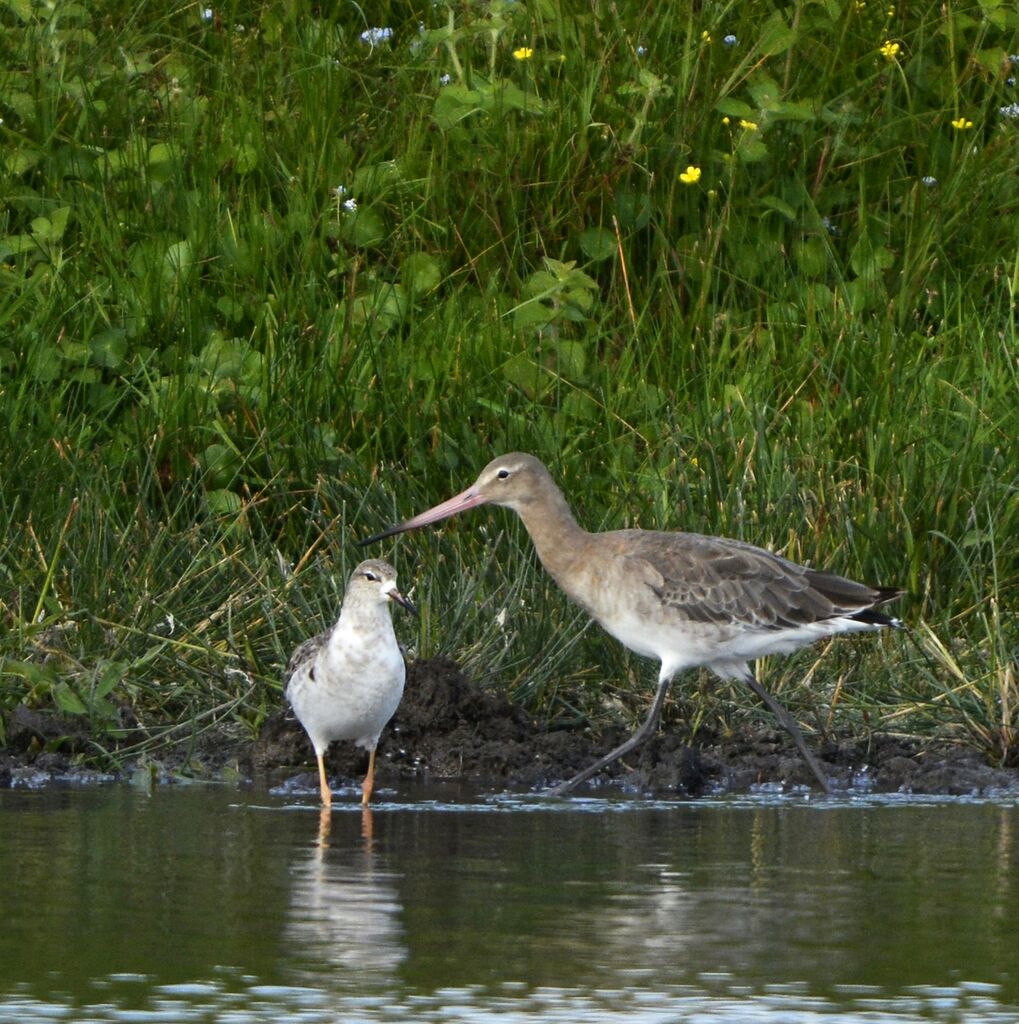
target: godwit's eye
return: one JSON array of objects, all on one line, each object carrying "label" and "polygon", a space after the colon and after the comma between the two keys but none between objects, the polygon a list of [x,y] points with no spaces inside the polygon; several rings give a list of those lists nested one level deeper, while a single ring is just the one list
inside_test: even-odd
[{"label": "godwit's eye", "polygon": [[380,578],[370,571],[365,571],[364,576],[367,580],[372,581],[378,581]]},{"label": "godwit's eye", "polygon": [[501,469],[497,474],[497,478],[501,480],[505,480],[511,475],[509,470],[505,469]]}]

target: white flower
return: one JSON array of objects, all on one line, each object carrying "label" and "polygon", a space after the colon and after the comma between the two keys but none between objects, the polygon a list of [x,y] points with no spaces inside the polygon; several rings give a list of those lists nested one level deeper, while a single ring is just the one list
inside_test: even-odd
[{"label": "white flower", "polygon": [[921,179],[921,183],[926,187],[931,188],[935,187],[938,183],[936,178],[929,175],[925,176]]},{"label": "white flower", "polygon": [[334,195],[339,198],[347,194],[348,190],[343,184],[338,185],[332,190]]},{"label": "white flower", "polygon": [[637,57],[644,57],[647,53],[647,49],[644,45],[639,45],[636,49]]},{"label": "white flower", "polygon": [[360,34],[360,39],[367,44],[374,46],[392,38],[393,34],[392,28],[386,27],[376,27],[367,29]]},{"label": "white flower", "polygon": [[343,202],[344,208],[350,212],[354,212],[357,208],[357,204],[356,200],[352,196]]},{"label": "white flower", "polygon": [[999,108],[999,114],[1003,117],[1009,120],[1019,120],[1019,103],[1013,103]]},{"label": "white flower", "polygon": [[439,80],[440,84],[444,86],[449,84],[451,80],[449,73],[444,73]]},{"label": "white flower", "polygon": [[729,34],[723,37],[723,44],[728,47],[736,45],[738,41],[736,36],[732,34]]},{"label": "white flower", "polygon": [[202,10],[201,16],[204,21],[212,21],[214,17],[214,11],[211,7],[207,7]]}]

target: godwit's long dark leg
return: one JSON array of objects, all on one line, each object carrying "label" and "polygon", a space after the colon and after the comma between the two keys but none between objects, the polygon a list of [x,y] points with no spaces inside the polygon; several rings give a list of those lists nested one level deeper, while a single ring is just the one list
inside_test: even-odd
[{"label": "godwit's long dark leg", "polygon": [[547,791],[549,795],[561,795],[569,792],[646,741],[655,732],[669,686],[672,677],[666,677],[660,680],[655,698],[650,711],[642,725],[622,744],[570,779],[551,788]]},{"label": "godwit's long dark leg", "polygon": [[748,670],[745,680],[750,687],[761,699],[792,738],[823,792],[827,794],[831,793],[830,785],[813,753],[810,749],[796,721],[783,705],[766,691],[757,680],[752,670]]}]

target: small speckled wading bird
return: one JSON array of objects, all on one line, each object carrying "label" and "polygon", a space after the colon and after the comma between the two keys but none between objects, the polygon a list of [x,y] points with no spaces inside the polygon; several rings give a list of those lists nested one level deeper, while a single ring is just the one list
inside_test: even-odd
[{"label": "small speckled wading bird", "polygon": [[369,766],[362,785],[362,805],[370,803],[373,787],[376,745],[383,729],[396,710],[403,694],[406,673],[404,659],[396,639],[388,602],[393,601],[414,613],[416,608],[397,590],[395,569],[383,560],[366,560],[355,568],[347,585],[338,621],[331,629],[299,645],[288,662],[286,696],[313,745],[317,759],[322,803],[330,808],[332,800],[324,765],[324,754],[333,740],[349,740],[369,751]]},{"label": "small speckled wading bird", "polygon": [[571,599],[585,609],[604,629],[636,654],[660,660],[658,689],[646,720],[627,741],[551,792],[566,793],[646,740],[654,732],[671,679],[683,670],[705,665],[721,678],[746,681],[792,737],[823,792],[830,792],[829,784],[792,715],[760,685],[748,663],[765,655],[788,653],[835,633],[877,630],[902,623],[874,609],[903,593],[895,588],[873,587],[800,565],[765,550],[740,541],[688,533],[632,529],[590,534],[577,524],[565,499],[542,462],[527,454],[511,453],[490,461],[473,485],[449,500],[363,542],[367,544],[404,531],[422,527],[485,503],[507,506],[521,517],[544,567]]}]

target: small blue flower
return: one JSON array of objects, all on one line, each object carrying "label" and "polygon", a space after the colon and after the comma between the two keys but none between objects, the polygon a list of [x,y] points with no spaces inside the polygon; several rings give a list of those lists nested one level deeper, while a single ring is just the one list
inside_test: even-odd
[{"label": "small blue flower", "polygon": [[732,34],[727,34],[729,35],[724,36],[722,41],[725,46],[731,47],[737,44],[738,40],[736,36]]},{"label": "small blue flower", "polygon": [[831,219],[826,216],[822,217],[822,224],[829,234],[835,235],[838,234],[838,229],[831,220]]},{"label": "small blue flower", "polygon": [[392,28],[386,27],[382,28],[377,27],[367,29],[360,34],[361,41],[373,46],[377,45],[384,41],[388,40],[393,37],[393,32]]},{"label": "small blue flower", "polygon": [[643,45],[639,45],[636,49],[637,56],[642,57],[646,56],[647,52],[647,48]]}]

